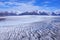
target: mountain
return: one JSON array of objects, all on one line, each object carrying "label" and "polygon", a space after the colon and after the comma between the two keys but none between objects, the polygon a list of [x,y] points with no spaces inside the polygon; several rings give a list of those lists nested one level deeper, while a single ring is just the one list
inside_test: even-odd
[{"label": "mountain", "polygon": [[18,15],[40,15],[36,12],[25,12],[20,14]]},{"label": "mountain", "polygon": [[16,16],[18,14],[11,12],[10,13],[6,11],[4,12],[0,12],[0,16]]},{"label": "mountain", "polygon": [[35,11],[27,12],[29,11],[21,13],[18,14],[13,12],[9,12],[5,11],[7,12],[0,12],[0,16],[17,16],[21,15],[19,16],[24,15],[42,15],[51,16],[49,15],[54,16],[60,16],[60,11],[54,12],[50,12],[44,11],[40,12],[42,11]]},{"label": "mountain", "polygon": [[27,12],[21,13],[18,15],[48,15],[48,13],[44,12],[38,12],[32,11],[34,12]]}]

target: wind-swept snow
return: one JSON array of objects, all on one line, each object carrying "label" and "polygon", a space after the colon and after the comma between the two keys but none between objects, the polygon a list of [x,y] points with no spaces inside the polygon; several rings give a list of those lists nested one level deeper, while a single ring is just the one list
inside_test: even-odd
[{"label": "wind-swept snow", "polygon": [[[0,40],[60,40],[60,21],[59,20],[60,20],[60,17],[40,17],[40,16],[27,16],[27,17],[26,16],[25,17],[23,16],[23,17],[17,17],[17,18],[12,17],[11,19],[13,19],[12,21],[12,24],[13,24],[13,20],[15,23],[14,24],[17,22],[18,22],[16,25],[11,25],[11,24],[10,25],[4,24],[5,22],[8,22],[8,24],[9,24],[10,18],[8,16],[9,20],[7,19],[6,20],[8,20],[8,21],[5,21],[0,23],[1,27],[0,27]],[[22,22],[25,22],[25,23],[22,23]],[[19,20],[17,21],[18,18]],[[24,21],[22,21],[23,19]],[[20,24],[19,22],[21,22]],[[1,25],[1,23],[3,24]],[[25,20],[24,19],[25,18]],[[16,19],[14,20],[14,19]],[[27,21],[25,22],[25,21]],[[26,22],[28,22],[26,23]],[[28,17],[28,18],[27,18]],[[14,18],[14,19],[13,18]],[[19,19],[20,18],[20,19]],[[21,20],[20,19],[21,19]],[[19,20],[20,20],[20,21]],[[16,22],[15,22],[16,21]],[[19,21],[19,22],[18,21]],[[22,21],[22,22],[21,21]],[[5,26],[4,25],[5,25]],[[3,27],[4,26],[4,27]]]}]

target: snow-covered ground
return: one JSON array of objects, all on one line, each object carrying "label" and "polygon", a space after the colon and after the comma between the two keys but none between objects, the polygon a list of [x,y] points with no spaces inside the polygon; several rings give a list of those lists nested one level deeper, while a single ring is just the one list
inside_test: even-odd
[{"label": "snow-covered ground", "polygon": [[7,15],[6,20],[2,21],[0,21],[0,40],[60,40],[60,17],[52,16],[8,16]]}]

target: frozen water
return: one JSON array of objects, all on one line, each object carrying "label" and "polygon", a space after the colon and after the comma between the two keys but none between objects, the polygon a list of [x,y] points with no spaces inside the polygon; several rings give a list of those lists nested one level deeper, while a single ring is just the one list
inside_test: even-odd
[{"label": "frozen water", "polygon": [[50,19],[47,17],[35,16],[8,16],[7,15],[6,20],[2,21],[0,21],[0,26],[1,26],[5,25],[3,26],[12,25],[16,25],[20,24],[29,23],[40,21],[46,20],[47,18]]},{"label": "frozen water", "polygon": [[60,21],[60,17],[56,17],[44,16],[16,16],[18,17],[14,16],[12,17],[8,16],[5,21],[1,21],[0,24],[0,40],[60,40],[60,22],[59,19]]}]

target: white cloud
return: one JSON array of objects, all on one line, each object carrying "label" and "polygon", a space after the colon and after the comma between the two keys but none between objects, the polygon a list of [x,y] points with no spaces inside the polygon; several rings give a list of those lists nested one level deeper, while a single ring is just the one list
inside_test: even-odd
[{"label": "white cloud", "polygon": [[5,5],[3,2],[0,2],[0,6]]},{"label": "white cloud", "polygon": [[60,14],[60,9],[53,11],[57,14]]},{"label": "white cloud", "polygon": [[[8,11],[9,10],[9,11],[18,11],[19,12],[20,11],[20,12],[25,12],[25,11],[34,11],[34,10],[39,10],[40,8],[39,6],[35,6],[29,3],[18,3],[18,2],[5,2],[1,4],[4,4],[5,7],[7,7],[8,6],[9,8],[4,9]],[[11,5],[15,5],[15,6],[11,7]],[[8,5],[6,5],[7,3]],[[10,6],[10,7],[9,6]]]},{"label": "white cloud", "polygon": [[26,11],[30,11],[39,10],[41,8],[39,6],[29,5],[24,3],[20,3],[19,5],[18,3],[16,7],[14,7],[12,8],[18,11],[25,12]]},{"label": "white cloud", "polygon": [[31,1],[27,3],[29,4],[33,4],[37,1],[35,0],[31,0]]},{"label": "white cloud", "polygon": [[45,7],[46,7],[52,2],[48,1],[44,1],[43,3],[42,1],[42,5]]},{"label": "white cloud", "polygon": [[[4,2],[0,3],[1,5],[2,3],[5,7],[9,7],[7,8],[2,10],[2,11],[6,10],[4,11],[14,11],[19,13],[29,11],[33,11],[37,10],[44,11],[52,11],[50,10],[51,8],[44,6],[46,7],[42,6],[44,7],[40,6],[34,6],[33,3],[35,3],[35,0],[33,0],[27,3],[23,3],[13,2]],[[44,2],[47,3],[49,2]],[[13,5],[15,6],[10,6]],[[7,6],[7,4],[8,4],[8,5]],[[0,8],[0,10],[1,10],[1,9]]]}]

